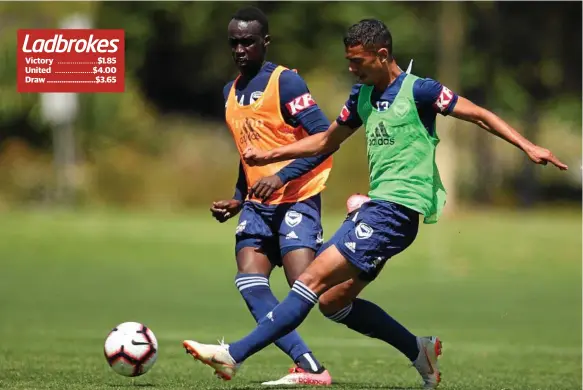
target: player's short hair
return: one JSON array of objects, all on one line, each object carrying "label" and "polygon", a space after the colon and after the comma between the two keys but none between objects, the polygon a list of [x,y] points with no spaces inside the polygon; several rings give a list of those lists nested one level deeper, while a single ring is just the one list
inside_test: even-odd
[{"label": "player's short hair", "polygon": [[261,26],[261,33],[266,36],[269,32],[268,18],[259,8],[251,6],[247,6],[238,10],[232,17],[233,20],[244,21],[254,21],[258,22]]},{"label": "player's short hair", "polygon": [[386,48],[392,55],[392,36],[387,26],[382,21],[375,19],[364,19],[349,27],[343,39],[345,47],[349,47],[361,45],[367,48],[373,48],[377,49],[382,48]]}]

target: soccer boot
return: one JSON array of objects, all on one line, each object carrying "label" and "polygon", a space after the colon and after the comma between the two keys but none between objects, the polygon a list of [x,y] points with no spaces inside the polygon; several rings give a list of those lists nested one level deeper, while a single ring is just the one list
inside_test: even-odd
[{"label": "soccer boot", "polygon": [[269,386],[299,385],[328,386],[332,384],[332,379],[328,371],[323,366],[319,372],[312,372],[305,370],[298,366],[296,366],[289,369],[289,374],[278,380],[273,381],[263,382],[262,385]]},{"label": "soccer boot", "polygon": [[229,353],[228,346],[222,342],[218,345],[203,344],[190,340],[183,341],[183,346],[188,354],[192,355],[195,360],[198,360],[207,365],[215,369],[215,374],[221,379],[226,380],[230,380],[235,376],[240,364],[236,363]]},{"label": "soccer boot", "polygon": [[441,380],[441,373],[439,369],[438,358],[442,353],[442,344],[439,338],[433,336],[429,337],[417,337],[417,343],[419,350],[418,358],[413,363],[413,365],[417,370],[423,379],[425,389],[436,389]]}]

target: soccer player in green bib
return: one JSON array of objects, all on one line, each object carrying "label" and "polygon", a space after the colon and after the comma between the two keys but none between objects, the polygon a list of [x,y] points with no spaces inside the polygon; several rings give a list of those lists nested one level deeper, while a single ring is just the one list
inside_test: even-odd
[{"label": "soccer player in green bib", "polygon": [[349,28],[344,41],[349,70],[359,79],[340,115],[327,131],[310,136],[289,145],[264,151],[251,147],[243,155],[247,163],[259,165],[334,152],[352,134],[364,124],[366,134],[370,181],[369,200],[351,214],[334,235],[322,248],[314,261],[296,281],[287,297],[260,321],[255,329],[245,338],[231,344],[209,345],[187,340],[188,349],[195,358],[212,367],[225,379],[232,379],[240,365],[250,356],[299,326],[317,302],[327,317],[367,336],[383,340],[396,348],[409,358],[423,379],[425,388],[436,388],[441,380],[438,359],[441,352],[441,341],[436,336],[422,337],[415,336],[378,306],[357,296],[378,274],[387,260],[406,249],[415,240],[421,216],[426,224],[437,223],[445,204],[445,192],[435,161],[436,147],[439,141],[435,128],[435,115],[439,113],[472,122],[523,150],[534,163],[546,165],[548,161],[563,171],[568,168],[549,151],[533,144],[493,113],[454,93],[433,79],[422,79],[404,72],[397,65],[392,52],[392,37],[386,26],[379,20],[365,19]]}]

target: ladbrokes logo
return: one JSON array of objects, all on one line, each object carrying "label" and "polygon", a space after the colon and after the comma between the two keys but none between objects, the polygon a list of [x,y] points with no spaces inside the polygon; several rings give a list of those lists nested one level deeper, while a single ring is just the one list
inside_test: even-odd
[{"label": "ladbrokes logo", "polygon": [[379,123],[372,133],[368,138],[368,146],[381,146],[383,145],[390,146],[394,145],[395,141],[394,137],[390,136],[383,122],[379,122]]},{"label": "ladbrokes logo", "polygon": [[124,30],[74,29],[37,29],[33,30],[19,30],[17,38],[18,49],[17,58],[17,87],[19,92],[123,92],[125,75],[125,47]]},{"label": "ladbrokes logo", "polygon": [[119,50],[118,45],[121,40],[117,38],[111,39],[95,39],[94,34],[90,34],[88,39],[65,39],[62,34],[55,34],[53,38],[45,39],[36,39],[32,42],[31,35],[27,33],[24,37],[24,42],[21,49],[25,53],[69,53],[73,52],[80,53],[115,53]]},{"label": "ladbrokes logo", "polygon": [[441,91],[437,99],[434,103],[433,106],[440,112],[444,112],[448,109],[450,105],[453,100],[454,95],[452,91],[448,88],[444,86],[443,86]]},{"label": "ladbrokes logo", "polygon": [[297,97],[286,104],[286,107],[291,115],[294,116],[304,110],[316,104],[310,93],[306,93],[298,97]]}]

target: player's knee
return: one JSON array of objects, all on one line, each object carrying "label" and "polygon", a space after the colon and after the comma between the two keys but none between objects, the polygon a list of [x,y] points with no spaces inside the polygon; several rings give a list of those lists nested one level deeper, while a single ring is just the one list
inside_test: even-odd
[{"label": "player's knee", "polygon": [[236,257],[237,263],[238,274],[257,274],[269,277],[273,266],[266,255],[260,252],[255,248],[249,247],[245,247],[238,252]]},{"label": "player's knee", "polygon": [[269,277],[270,273],[270,270],[266,269],[266,267],[256,263],[248,262],[250,263],[239,264],[237,268],[237,275],[244,274],[254,274],[261,275],[267,277]]},{"label": "player's knee", "polygon": [[340,322],[350,313],[352,306],[352,301],[348,300],[331,299],[326,297],[324,296],[320,297],[319,304],[319,309],[322,314],[327,318],[335,322]]},{"label": "player's knee", "polygon": [[354,300],[357,297],[364,286],[360,280],[350,279],[336,286],[319,297],[319,310],[327,317],[336,321],[336,317],[342,313],[344,313],[347,307],[351,306]]},{"label": "player's knee", "polygon": [[323,315],[327,317],[330,315],[334,314],[335,310],[335,308],[334,301],[328,297],[327,298],[325,293],[324,295],[319,298],[319,302],[318,307],[320,311]]},{"label": "player's knee", "polygon": [[348,306],[352,303],[352,299],[346,296],[340,296],[336,294],[326,293],[319,297],[319,309],[321,313],[325,316],[329,318],[331,317]]},{"label": "player's knee", "polygon": [[286,277],[290,286],[296,281],[307,268],[314,259],[314,250],[307,248],[300,248],[288,252],[284,254],[283,259],[283,264]]},{"label": "player's knee", "polygon": [[309,270],[305,270],[296,280],[306,285],[305,286],[313,292],[319,295],[322,283],[322,278],[317,274],[309,272]]},{"label": "player's knee", "polygon": [[331,289],[343,284],[351,281],[354,276],[355,269],[338,251],[333,245],[313,261],[297,280],[302,283],[318,296],[321,296]]}]

